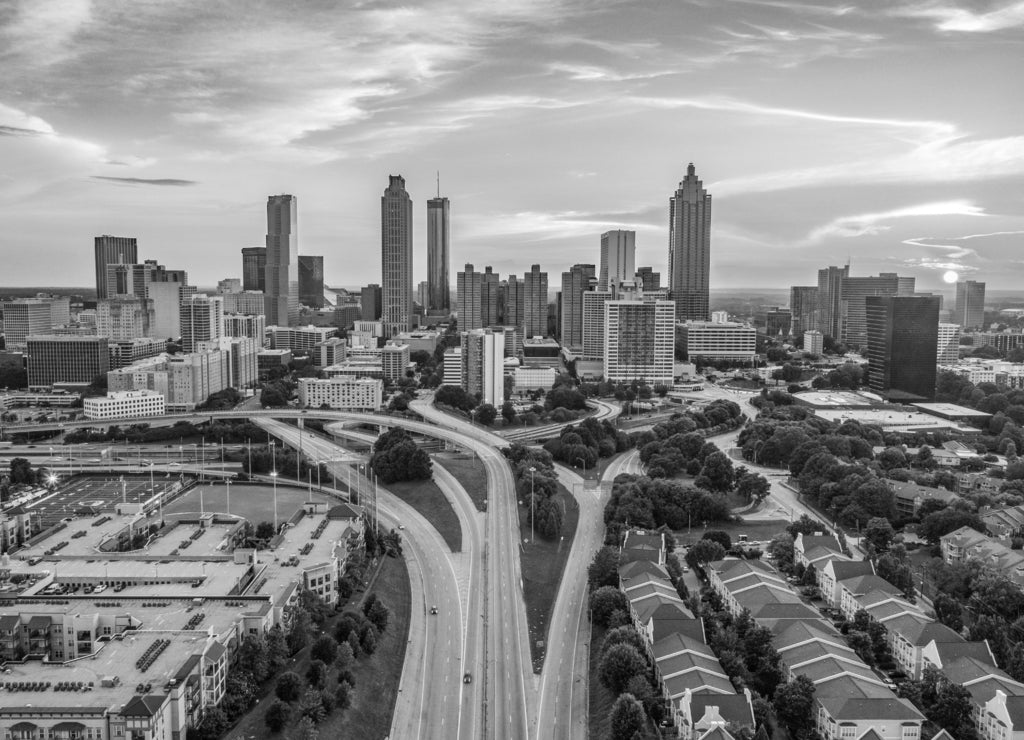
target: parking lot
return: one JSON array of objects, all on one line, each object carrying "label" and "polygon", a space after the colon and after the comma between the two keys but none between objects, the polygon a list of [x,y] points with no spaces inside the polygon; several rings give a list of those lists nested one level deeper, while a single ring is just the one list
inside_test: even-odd
[{"label": "parking lot", "polygon": [[[149,476],[125,476],[123,486],[121,476],[77,476],[68,480],[59,482],[54,490],[25,505],[25,509],[37,517],[43,528],[51,526],[64,518],[81,513],[94,514],[113,510],[118,502],[139,503],[148,499],[153,495]],[[179,481],[179,477],[158,475],[153,480],[156,491],[161,492]]]}]

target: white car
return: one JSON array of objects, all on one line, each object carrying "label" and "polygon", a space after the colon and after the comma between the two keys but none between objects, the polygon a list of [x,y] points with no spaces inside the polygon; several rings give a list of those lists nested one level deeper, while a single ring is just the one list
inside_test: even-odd
[{"label": "white car", "polygon": [[107,589],[107,585],[101,584],[95,587],[93,591],[94,594],[98,594],[101,593]]}]

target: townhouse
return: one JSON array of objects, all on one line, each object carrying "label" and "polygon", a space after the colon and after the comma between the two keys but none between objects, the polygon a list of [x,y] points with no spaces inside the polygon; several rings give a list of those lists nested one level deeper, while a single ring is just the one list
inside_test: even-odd
[{"label": "townhouse", "polygon": [[1024,586],[1024,552],[1012,549],[992,538],[966,526],[944,536],[939,540],[943,559],[947,564],[960,563],[972,559],[980,563],[986,570],[1003,576],[1018,586]]},{"label": "townhouse", "polygon": [[827,560],[833,559],[848,560],[853,559],[845,554],[836,536],[829,534],[822,534],[806,535],[802,533],[798,533],[794,541],[794,563],[802,565],[806,568],[813,564],[819,572]]},{"label": "townhouse", "polygon": [[1024,505],[996,509],[992,509],[982,514],[981,518],[989,533],[993,536],[1005,539],[1024,535]]}]

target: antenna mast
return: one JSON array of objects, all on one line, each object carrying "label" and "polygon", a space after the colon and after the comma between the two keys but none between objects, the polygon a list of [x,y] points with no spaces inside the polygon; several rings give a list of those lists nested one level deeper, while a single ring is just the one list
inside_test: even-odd
[{"label": "antenna mast", "polygon": [[439,176],[439,169],[437,172],[437,197],[440,198]]}]

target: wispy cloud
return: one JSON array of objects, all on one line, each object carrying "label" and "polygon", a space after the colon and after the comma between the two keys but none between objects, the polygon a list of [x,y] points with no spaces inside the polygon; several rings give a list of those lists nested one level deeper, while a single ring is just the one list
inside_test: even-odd
[{"label": "wispy cloud", "polygon": [[191,186],[199,183],[193,180],[160,178],[161,179],[155,179],[128,177],[117,177],[93,175],[92,179],[108,182],[132,185],[167,186]]},{"label": "wispy cloud", "polygon": [[924,18],[934,21],[936,29],[940,31],[966,33],[990,33],[1024,26],[1024,3],[1019,1],[1006,4],[988,12],[979,12],[948,3],[935,2],[911,5],[907,7],[899,7],[890,11],[890,15],[915,18]]},{"label": "wispy cloud", "polygon": [[73,39],[92,19],[92,0],[22,0],[15,3],[12,22],[0,30],[0,38],[6,40],[6,50],[0,53],[0,59],[12,59],[18,57],[29,57],[35,65],[47,66],[61,62],[73,55]]},{"label": "wispy cloud", "polygon": [[958,200],[920,204],[882,212],[843,216],[813,230],[805,240],[805,244],[817,244],[828,238],[840,237],[847,238],[878,234],[890,229],[886,222],[898,219],[931,216],[985,216],[984,210],[968,201]]}]

